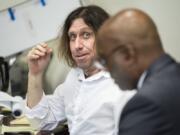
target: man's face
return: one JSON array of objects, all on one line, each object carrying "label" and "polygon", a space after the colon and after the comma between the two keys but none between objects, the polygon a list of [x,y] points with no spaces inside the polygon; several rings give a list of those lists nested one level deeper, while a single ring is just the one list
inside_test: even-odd
[{"label": "man's face", "polygon": [[69,29],[68,34],[70,41],[69,41],[72,57],[75,61],[77,66],[83,69],[87,69],[91,66],[92,66],[94,59],[96,55],[95,42],[95,35],[92,29],[86,24],[85,23],[83,19],[79,18],[77,19],[75,19]]},{"label": "man's face", "polygon": [[[99,62],[105,66],[111,74],[112,78],[114,78],[115,82],[119,85],[121,89],[125,90],[130,89],[134,89],[135,80],[134,79],[134,71],[131,65],[134,63],[134,58],[133,58],[129,55],[129,51],[126,45],[127,44],[120,44],[117,40],[113,38],[109,38],[105,36],[104,35],[103,37],[104,33],[98,33],[98,48]],[[135,66],[135,64],[133,64],[133,66]],[[100,41],[99,39],[100,36]]]}]

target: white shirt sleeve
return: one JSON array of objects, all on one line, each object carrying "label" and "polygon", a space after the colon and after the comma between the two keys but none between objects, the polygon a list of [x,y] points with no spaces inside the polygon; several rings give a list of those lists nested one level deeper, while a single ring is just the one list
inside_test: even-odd
[{"label": "white shirt sleeve", "polygon": [[120,95],[118,99],[117,97],[118,101],[117,99],[116,102],[114,104],[114,113],[115,127],[115,133],[118,134],[119,123],[120,121],[121,114],[123,110],[123,109],[129,100],[136,94],[136,90],[132,90],[128,91],[128,90],[125,91],[119,90],[120,94],[118,95]]},{"label": "white shirt sleeve", "polygon": [[65,114],[64,107],[64,103],[63,98],[64,100],[63,93],[63,89],[60,88],[62,87],[61,85],[57,87],[53,95],[49,95],[45,96],[43,93],[43,96],[38,104],[32,108],[30,109],[27,105],[25,108],[25,113],[30,122],[32,126],[33,127],[38,130],[40,129],[47,130],[51,130],[55,128],[60,121],[64,121],[66,119]]}]

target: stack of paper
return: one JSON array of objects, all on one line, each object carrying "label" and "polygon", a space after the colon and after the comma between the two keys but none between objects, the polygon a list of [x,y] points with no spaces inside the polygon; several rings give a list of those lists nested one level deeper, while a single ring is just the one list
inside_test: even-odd
[{"label": "stack of paper", "polygon": [[13,97],[4,92],[1,92],[0,90],[0,108],[4,108],[0,110],[0,115],[5,107],[5,111],[8,110],[8,111],[13,113],[11,114],[15,117],[19,117],[23,115],[24,109],[24,102],[22,98],[23,97],[17,96]]}]

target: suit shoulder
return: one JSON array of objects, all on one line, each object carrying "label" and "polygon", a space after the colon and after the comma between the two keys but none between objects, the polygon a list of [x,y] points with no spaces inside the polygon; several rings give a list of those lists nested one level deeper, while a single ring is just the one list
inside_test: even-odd
[{"label": "suit shoulder", "polygon": [[[129,101],[124,108],[124,109],[120,118],[119,131],[119,135],[126,135],[134,134],[158,135],[156,134],[161,135],[158,133],[165,133],[173,131],[173,125],[166,116],[159,106],[151,100],[137,93],[134,97],[130,100]],[[131,130],[126,130],[129,129]]]}]

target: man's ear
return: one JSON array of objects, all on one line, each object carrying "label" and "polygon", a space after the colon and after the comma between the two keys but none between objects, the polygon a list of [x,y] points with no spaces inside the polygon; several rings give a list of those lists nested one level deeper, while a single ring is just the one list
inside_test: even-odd
[{"label": "man's ear", "polygon": [[130,64],[132,64],[136,61],[137,53],[135,47],[131,44],[125,44],[127,45],[123,45],[121,50],[122,50],[124,57],[125,61]]}]

